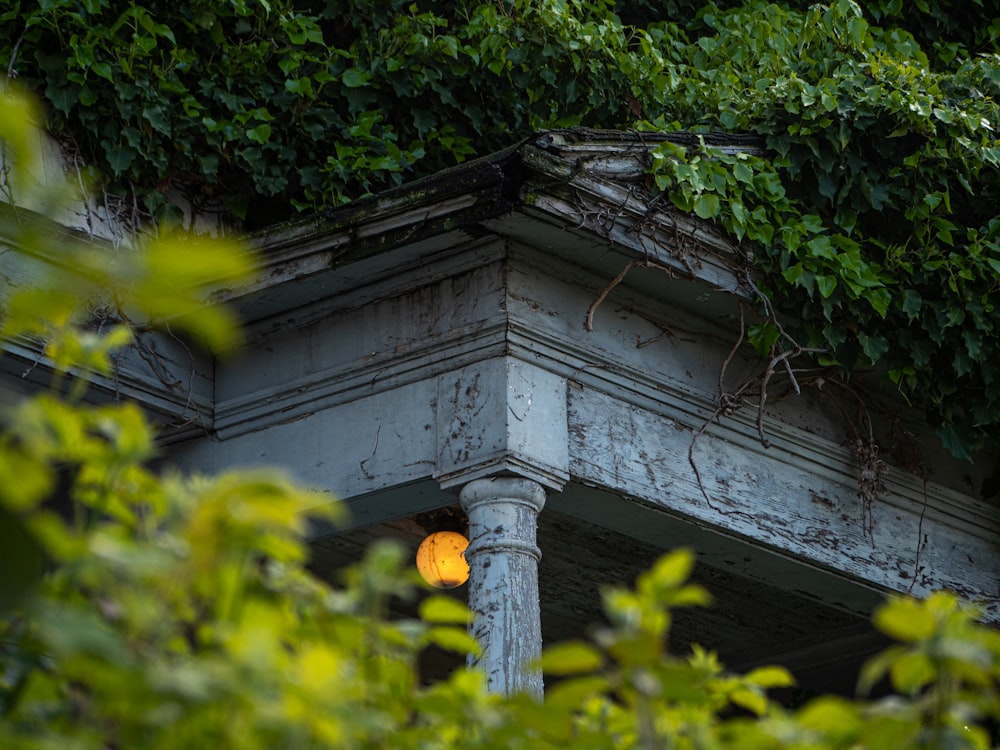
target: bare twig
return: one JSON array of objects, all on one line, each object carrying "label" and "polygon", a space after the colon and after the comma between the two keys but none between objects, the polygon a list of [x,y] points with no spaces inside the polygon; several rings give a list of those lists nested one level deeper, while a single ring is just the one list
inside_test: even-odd
[{"label": "bare twig", "polygon": [[667,327],[661,327],[661,332],[658,334],[648,339],[639,341],[635,344],[637,349],[645,348],[667,336],[674,338],[676,338],[674,332]]},{"label": "bare twig", "polygon": [[13,80],[16,76],[16,72],[14,68],[19,49],[25,38],[25,32],[22,32],[15,43],[11,54],[11,58],[7,70],[7,80]]},{"label": "bare twig", "polygon": [[367,471],[365,464],[369,462],[376,454],[379,442],[381,424],[378,424],[373,446],[370,455],[365,459],[359,462],[359,466],[367,479],[374,479],[373,475]]},{"label": "bare twig", "polygon": [[693,437],[689,445],[688,456],[688,460],[696,479],[697,485],[707,504],[710,508],[718,513],[725,515],[729,513],[715,505],[706,489],[696,462],[694,456],[694,449],[698,440],[705,432],[710,424],[720,416],[723,410],[722,405],[714,411],[712,416],[707,419]]},{"label": "bare twig", "polygon": [[632,269],[637,267],[658,269],[673,277],[673,270],[662,264],[656,262],[648,258],[641,260],[634,260],[629,262],[616,277],[612,280],[608,286],[604,288],[588,309],[584,323],[585,330],[589,331],[593,331],[593,319],[597,309],[607,297],[625,278]]},{"label": "bare twig", "polygon": [[[775,373],[776,366],[783,363],[787,365],[789,359],[807,353],[815,353],[823,350],[811,348],[797,348],[783,351],[772,356],[762,377],[758,406],[757,427],[761,443],[765,448],[769,448],[770,444],[765,435],[763,424],[764,412],[770,382]],[[790,367],[787,367],[788,372],[796,392],[800,392],[796,379]],[[772,348],[772,353],[776,350]]]},{"label": "bare twig", "polygon": [[923,544],[923,525],[926,512],[928,505],[928,477],[925,471],[922,478],[923,482],[923,504],[918,523],[917,544],[915,556],[913,577],[907,590],[907,594],[911,593],[916,583],[920,570],[920,557]]},{"label": "bare twig", "polygon": [[589,331],[593,331],[593,318],[596,310],[616,286],[622,282],[630,270],[631,270],[641,263],[640,261],[630,261],[607,287],[605,287],[596,299],[590,306],[586,315],[584,326],[585,330]]},{"label": "bare twig", "polygon": [[738,300],[738,305],[740,317],[740,329],[738,338],[725,359],[720,370],[719,379],[719,385],[720,397],[725,391],[724,382],[727,369],[742,343],[745,336],[745,324],[743,304],[741,300]]},{"label": "bare twig", "polygon": [[801,390],[798,382],[795,376],[794,371],[791,366],[789,360],[785,359],[783,363],[790,380],[793,389],[796,395],[801,395]]},{"label": "bare twig", "polygon": [[181,380],[171,375],[161,361],[161,355],[156,350],[155,343],[147,342],[143,339],[141,330],[134,328],[135,334],[133,341],[135,351],[148,366],[159,381],[169,389],[180,394],[184,394],[184,385]]},{"label": "bare twig", "polygon": [[191,409],[193,405],[195,413],[201,416],[199,409],[193,402],[193,384],[196,367],[196,359],[193,353],[184,340],[172,330],[168,322],[164,322],[164,327],[170,337],[184,350],[188,357],[190,366],[186,391],[186,403],[185,408]]},{"label": "bare twig", "polygon": [[567,383],[571,386],[579,389],[583,387],[583,385],[576,377],[589,368],[608,370],[607,366],[602,364],[588,363],[574,370],[567,378]]},{"label": "bare twig", "polygon": [[777,328],[782,338],[790,343],[795,348],[800,348],[796,341],[783,327],[778,319],[775,311],[770,299],[759,290],[751,276],[749,270],[743,272],[742,282],[753,291],[755,295],[764,307],[767,313],[767,320]]}]

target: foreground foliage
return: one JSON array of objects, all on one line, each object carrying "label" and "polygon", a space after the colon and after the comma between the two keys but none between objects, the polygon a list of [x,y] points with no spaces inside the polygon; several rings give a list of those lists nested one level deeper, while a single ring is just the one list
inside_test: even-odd
[{"label": "foreground foliage", "polygon": [[[219,247],[209,273],[173,257],[183,246],[168,241],[116,264],[87,245],[59,245],[60,263],[34,288],[4,300],[1,343],[7,348],[24,336],[39,336],[62,378],[50,393],[20,399],[2,413],[0,436],[0,746],[7,748],[201,748],[494,748],[735,748],[886,748],[988,748],[988,723],[1000,721],[1000,634],[976,624],[975,612],[943,592],[926,600],[892,599],[875,614],[875,625],[899,642],[866,667],[861,684],[870,686],[887,676],[899,696],[873,702],[821,696],[792,711],[769,700],[767,690],[792,684],[785,670],[769,666],[741,676],[726,673],[710,651],[678,656],[666,648],[673,608],[708,604],[707,592],[686,583],[694,555],[684,550],[665,555],[629,589],[610,589],[603,597],[609,623],[591,642],[560,643],[548,649],[541,665],[556,681],[542,705],[525,696],[487,695],[481,673],[461,668],[440,684],[420,684],[418,654],[429,645],[473,653],[466,608],[443,596],[424,598],[419,621],[390,621],[386,615],[389,598],[414,596],[415,580],[398,548],[377,545],[338,587],[323,582],[307,569],[306,527],[311,518],[337,519],[336,507],[273,472],[253,471],[206,478],[154,474],[147,466],[156,453],[153,432],[132,403],[88,404],[81,369],[109,373],[112,353],[132,335],[129,323],[107,330],[89,328],[95,299],[106,299],[148,324],[166,318],[210,344],[230,341],[235,333],[227,316],[204,305],[206,293],[222,279],[237,280],[250,262],[233,244]],[[13,211],[4,227],[14,257],[52,258],[54,240],[34,215]],[[7,92],[0,136],[22,167],[31,162],[31,107]]]}]

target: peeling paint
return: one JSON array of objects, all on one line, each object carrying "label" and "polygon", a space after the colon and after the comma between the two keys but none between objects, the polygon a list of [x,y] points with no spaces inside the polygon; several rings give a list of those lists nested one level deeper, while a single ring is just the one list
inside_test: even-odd
[{"label": "peeling paint", "polygon": [[470,565],[469,605],[474,617],[470,631],[483,649],[477,665],[486,673],[489,690],[504,694],[526,692],[540,698],[543,690],[541,674],[533,666],[541,655],[541,621],[538,588],[538,564],[541,554],[536,542],[537,515],[546,500],[542,486],[529,480],[509,478],[478,479],[463,486],[460,498],[469,519],[470,546],[465,553]]}]

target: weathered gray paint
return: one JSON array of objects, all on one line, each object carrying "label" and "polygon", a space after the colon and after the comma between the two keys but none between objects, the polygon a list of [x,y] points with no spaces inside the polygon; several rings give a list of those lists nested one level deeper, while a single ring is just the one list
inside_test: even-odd
[{"label": "weathered gray paint", "polygon": [[567,480],[569,466],[566,411],[566,383],[564,378],[512,357],[495,357],[440,376],[437,402],[438,448],[436,477],[444,488],[459,486],[473,479],[506,471],[535,480],[552,489],[560,489]]},{"label": "weathered gray paint", "polygon": [[536,542],[537,515],[545,503],[545,490],[537,482],[518,478],[497,477],[489,479],[478,479],[464,485],[460,493],[460,501],[468,516],[470,544],[465,554],[470,566],[468,601],[474,618],[470,629],[483,651],[474,663],[485,672],[489,690],[503,694],[525,692],[540,698],[543,690],[542,676],[536,664],[541,654],[541,619],[538,592],[538,563],[541,554]]},{"label": "weathered gray paint", "polygon": [[969,513],[956,495],[939,489],[926,500],[899,484],[865,510],[857,495],[855,470],[846,451],[816,442],[789,444],[787,435],[779,435],[770,451],[741,441],[737,425],[716,427],[699,439],[694,456],[712,505],[702,496],[686,456],[698,424],[684,423],[656,411],[620,401],[586,388],[570,393],[570,432],[574,443],[572,473],[581,480],[622,491],[658,507],[716,527],[821,566],[862,574],[866,582],[881,588],[923,595],[942,587],[986,604],[989,619],[1000,620],[996,583],[1000,576],[996,553],[996,516],[983,514],[981,524],[958,522],[954,512]]},{"label": "weathered gray paint", "polygon": [[[134,347],[124,350],[116,359],[116,371],[114,377],[105,377],[93,372],[73,371],[73,375],[89,380],[88,398],[93,401],[107,402],[132,400],[142,404],[149,418],[158,427],[160,443],[167,444],[206,434],[212,423],[213,405],[212,399],[211,362],[180,340],[161,334],[143,333],[140,350]],[[53,365],[44,352],[44,342],[36,339],[21,338],[4,344],[4,355],[0,360],[0,403],[14,401],[25,393],[51,386]]]},{"label": "weathered gray paint", "polygon": [[[389,490],[436,477],[445,489],[504,470],[557,490],[569,478],[633,498],[651,511],[664,512],[781,556],[787,569],[746,565],[745,574],[778,584],[801,579],[795,570],[828,569],[862,584],[856,597],[829,585],[816,596],[856,611],[872,589],[920,593],[945,586],[986,604],[989,618],[998,619],[1000,559],[993,543],[1000,528],[998,510],[955,490],[963,473],[949,473],[950,459],[934,453],[935,479],[926,484],[898,469],[888,475],[889,492],[873,505],[869,530],[857,493],[857,467],[834,409],[809,395],[772,400],[764,423],[772,448],[760,444],[752,405],[710,427],[696,442],[693,454],[714,508],[703,498],[687,458],[693,438],[715,411],[720,368],[734,336],[735,305],[702,300],[699,283],[672,279],[656,269],[637,269],[598,308],[591,333],[581,323],[608,276],[514,241],[475,244],[476,266],[436,253],[434,262],[445,277],[405,290],[383,278],[383,291],[345,292],[325,314],[309,314],[293,336],[287,328],[256,324],[252,348],[218,373],[218,443],[205,440],[182,447],[174,455],[189,466],[221,467],[235,463],[278,463],[323,490],[350,498],[363,519],[395,518],[418,505]],[[753,361],[745,351],[730,364],[730,382],[749,373]],[[709,547],[700,550],[707,561],[722,565],[732,554]],[[681,306],[652,297],[663,286]]]}]

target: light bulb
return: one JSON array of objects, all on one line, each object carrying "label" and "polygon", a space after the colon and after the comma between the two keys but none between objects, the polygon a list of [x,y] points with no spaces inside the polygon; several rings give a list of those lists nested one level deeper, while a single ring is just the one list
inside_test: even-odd
[{"label": "light bulb", "polygon": [[443,589],[454,588],[466,582],[469,576],[469,566],[464,556],[469,543],[465,536],[457,532],[449,531],[431,533],[421,544],[417,551],[416,562],[418,570],[426,582],[432,586]]}]

